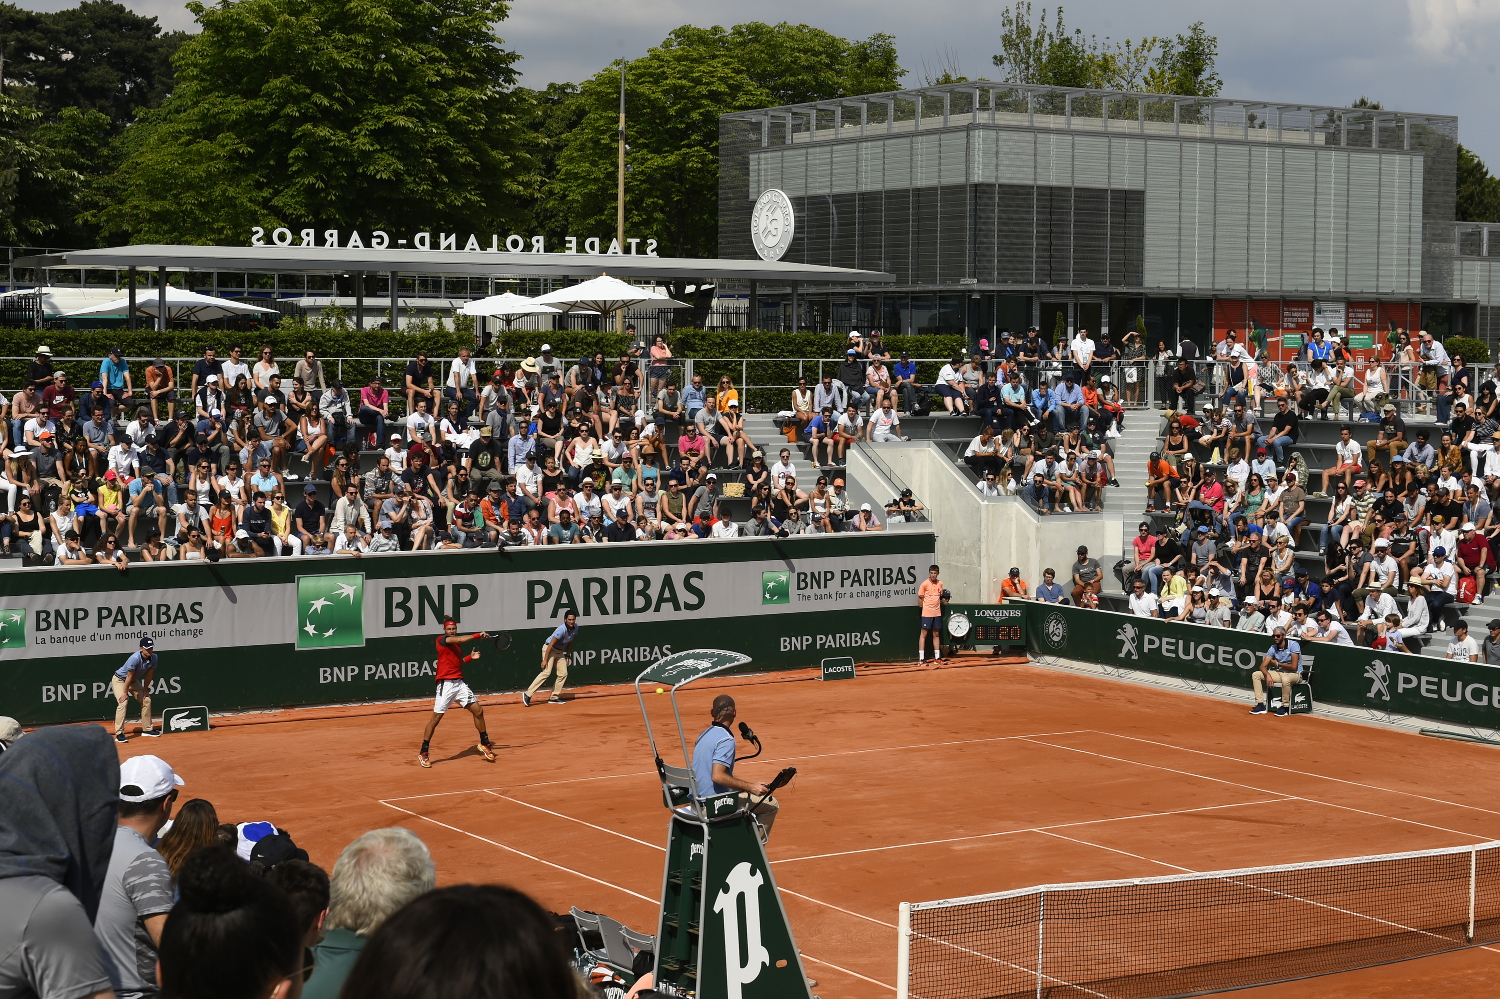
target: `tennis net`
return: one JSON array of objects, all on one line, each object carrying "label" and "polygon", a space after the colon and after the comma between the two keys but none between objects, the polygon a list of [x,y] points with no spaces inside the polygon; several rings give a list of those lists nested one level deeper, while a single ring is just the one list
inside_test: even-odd
[{"label": "tennis net", "polygon": [[1112,881],[1053,885],[940,901],[900,905],[897,999],[1169,999],[1327,974],[1430,955],[1500,940],[1500,841],[1471,846],[1279,866]]}]

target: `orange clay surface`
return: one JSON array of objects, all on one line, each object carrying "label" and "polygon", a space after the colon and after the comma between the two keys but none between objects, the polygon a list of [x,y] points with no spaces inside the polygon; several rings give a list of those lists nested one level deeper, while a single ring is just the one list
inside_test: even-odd
[{"label": "orange clay surface", "polygon": [[[1441,847],[1500,838],[1500,756],[1497,750],[1309,716],[1281,719],[1247,716],[1247,706],[1000,660],[977,660],[950,668],[873,667],[854,680],[822,683],[808,671],[706,681],[681,693],[689,741],[705,727],[712,696],[728,690],[766,747],[762,758],[740,765],[739,775],[767,779],[785,765],[799,767],[797,780],[785,789],[768,853],[800,946],[823,999],[891,995],[895,987],[897,904],[1052,883],[1201,871]],[[578,905],[654,933],[667,823],[637,701],[629,686],[572,690],[568,705],[522,707],[514,694],[483,698],[498,761],[482,760],[469,713],[454,709],[435,733],[429,771],[416,762],[427,702],[314,709],[215,718],[213,731],[130,741],[122,755],[157,753],[185,778],[184,796],[211,799],[222,821],[273,820],[328,869],[349,839],[370,828],[399,824],[413,829],[433,850],[441,883],[496,882],[518,886],[555,911]],[[1257,998],[1489,996],[1500,992],[1500,951],[1478,948],[1416,961],[1250,990]],[[667,695],[647,697],[669,763],[679,753]]]}]

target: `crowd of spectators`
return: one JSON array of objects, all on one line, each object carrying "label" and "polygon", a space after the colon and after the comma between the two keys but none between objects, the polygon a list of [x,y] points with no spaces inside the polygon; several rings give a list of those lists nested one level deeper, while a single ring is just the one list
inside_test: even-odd
[{"label": "crowd of spectators", "polygon": [[[1146,463],[1147,512],[1175,514],[1170,528],[1142,520],[1129,557],[1118,566],[1132,614],[1273,634],[1279,627],[1293,640],[1419,652],[1426,634],[1443,631],[1443,610],[1451,603],[1483,604],[1494,585],[1500,526],[1492,508],[1500,499],[1500,458],[1494,442],[1500,427],[1500,403],[1492,379],[1478,384],[1461,356],[1450,358],[1428,334],[1396,336],[1398,363],[1410,363],[1425,381],[1436,423],[1408,427],[1379,363],[1366,367],[1363,380],[1346,380],[1345,352],[1337,338],[1315,330],[1300,359],[1279,368],[1291,391],[1273,385],[1263,401],[1274,402],[1275,414],[1268,422],[1260,415],[1262,402],[1247,390],[1258,382],[1227,375],[1250,358],[1233,332],[1218,345],[1214,379],[1223,389],[1197,417],[1192,393],[1178,393],[1183,410],[1167,410],[1163,442]],[[1363,446],[1344,425],[1321,472],[1312,472],[1302,453],[1304,423],[1344,404],[1379,414]],[[1452,642],[1448,655],[1500,664],[1500,643],[1464,641],[1466,633]],[[1093,600],[1085,585],[1101,577],[1083,552],[1074,568],[1071,602],[1087,605]],[[1297,553],[1309,531],[1316,540],[1317,559],[1299,560]],[[1059,586],[1035,599],[1069,600]],[[1318,383],[1323,366],[1336,373],[1329,387]],[[1201,386],[1205,368],[1192,366]]]},{"label": "crowd of spectators", "polygon": [[[33,564],[129,566],[129,562],[347,554],[483,547],[736,537],[884,529],[879,511],[852,508],[839,478],[800,476],[789,456],[772,466],[745,431],[739,392],[727,376],[709,390],[698,375],[679,388],[669,349],[659,336],[644,361],[640,344],[611,362],[601,352],[567,364],[547,346],[515,367],[503,360],[481,367],[465,348],[442,369],[421,352],[407,364],[399,386],[374,377],[357,389],[329,376],[312,350],[294,364],[289,386],[269,346],[252,363],[238,343],[224,357],[206,348],[181,386],[162,357],[146,366],[141,389],[119,350],[109,352],[90,388],[80,394],[41,346],[21,391],[0,403],[6,469],[0,477],[0,553],[26,555]],[[815,430],[814,458],[833,465],[856,439],[889,439],[899,431],[895,388],[878,376],[850,387],[835,382],[840,399],[869,401],[870,419],[851,409],[823,435]],[[885,507],[885,519],[915,516],[919,508],[908,494]],[[749,518],[737,523],[725,498],[748,497]],[[878,333],[859,350],[880,352]]]},{"label": "crowd of spectators", "polygon": [[427,846],[405,827],[376,829],[359,836],[340,853],[330,876],[273,821],[223,822],[211,802],[199,797],[177,804],[187,784],[164,759],[146,755],[119,762],[104,728],[86,726],[45,729],[0,741],[0,780],[10,789],[0,813],[0,995],[80,999],[206,999],[423,999],[434,995],[579,999],[606,994],[588,978],[606,980],[631,996],[650,995],[652,953],[638,952],[636,984],[591,959],[571,918],[554,916],[519,891],[485,884],[436,888],[436,867]]}]

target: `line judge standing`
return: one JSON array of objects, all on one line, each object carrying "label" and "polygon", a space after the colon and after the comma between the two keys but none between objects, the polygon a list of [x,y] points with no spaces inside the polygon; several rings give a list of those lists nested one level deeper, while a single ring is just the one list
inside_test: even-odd
[{"label": "line judge standing", "polygon": [[154,727],[151,703],[151,685],[159,657],[154,651],[154,640],[148,636],[140,638],[139,651],[131,655],[120,668],[115,671],[111,679],[111,689],[117,700],[115,719],[115,741],[120,744],[128,741],[124,733],[129,700],[133,695],[140,704],[141,735],[149,737],[157,737],[161,735],[160,729]]},{"label": "line judge standing", "polygon": [[[735,791],[742,806],[748,807],[759,823],[762,843],[767,842],[779,808],[779,802],[769,795],[769,788],[763,783],[742,780],[734,775],[736,744],[732,729],[737,716],[735,701],[730,695],[720,694],[712,702],[712,724],[696,739],[693,755],[693,770],[700,798]],[[748,801],[750,795],[764,799],[751,807]]]},{"label": "line judge standing", "polygon": [[567,703],[561,695],[566,683],[571,659],[571,650],[578,633],[577,614],[569,610],[564,617],[564,623],[556,628],[544,645],[542,652],[541,670],[522,696],[523,704],[529,707],[534,697],[546,681],[549,675],[555,671],[555,681],[552,695],[546,703],[560,705]]}]

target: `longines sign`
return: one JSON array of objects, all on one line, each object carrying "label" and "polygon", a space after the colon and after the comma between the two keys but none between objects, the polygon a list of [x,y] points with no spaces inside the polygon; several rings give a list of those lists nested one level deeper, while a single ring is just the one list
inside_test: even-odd
[{"label": "longines sign", "polygon": [[[382,230],[371,231],[368,244],[357,229],[346,234],[342,230],[305,228],[296,233],[288,227],[272,228],[267,241],[268,227],[256,226],[251,229],[250,246],[353,248],[385,249],[393,245],[426,251],[434,249],[432,231],[415,232],[409,240],[404,238],[393,241],[388,233]],[[507,235],[502,249],[499,234],[489,234],[489,246],[482,246],[478,235],[473,233],[459,246],[460,233],[439,233],[436,249],[471,252],[548,253],[543,235],[526,237],[516,234]],[[582,238],[583,254],[657,256],[658,239],[627,236],[624,242],[628,248],[623,247],[618,239],[611,239],[607,248],[602,249],[602,240],[596,237]],[[563,239],[563,254],[579,254],[580,237],[568,236]],[[644,253],[640,252],[639,244],[645,242]]]}]

